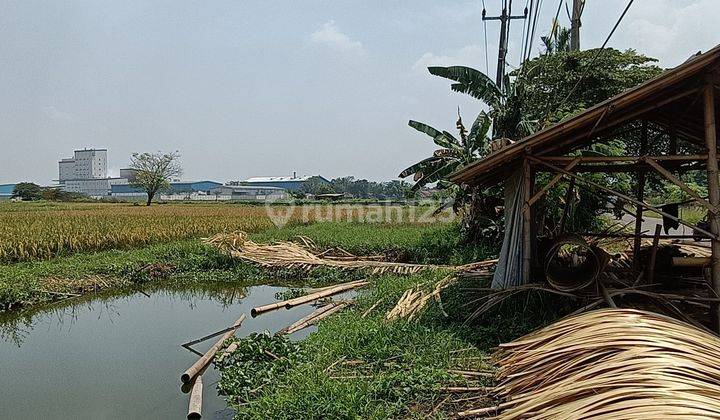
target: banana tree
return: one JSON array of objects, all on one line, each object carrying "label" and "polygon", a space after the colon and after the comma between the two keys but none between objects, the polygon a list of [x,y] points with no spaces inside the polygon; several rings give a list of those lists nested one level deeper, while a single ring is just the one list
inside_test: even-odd
[{"label": "banana tree", "polygon": [[[492,139],[505,138],[517,140],[530,134],[534,131],[536,121],[525,119],[522,107],[525,92],[524,85],[525,75],[522,71],[511,78],[508,74],[505,78],[502,90],[486,75],[480,71],[469,67],[461,66],[453,66],[449,67],[429,67],[428,69],[431,74],[451,80],[456,83],[450,84],[453,91],[467,94],[485,103],[489,108],[486,114],[492,121]],[[530,72],[534,69],[530,68],[523,71]]]},{"label": "banana tree", "polygon": [[421,122],[410,120],[409,126],[431,137],[434,143],[442,148],[435,151],[433,155],[414,164],[404,170],[398,175],[402,179],[414,174],[415,183],[412,187],[413,192],[428,184],[441,181],[451,173],[479,158],[487,145],[487,135],[492,121],[485,112],[481,112],[475,120],[468,134],[459,116],[457,123],[460,140],[447,131],[441,131]]}]

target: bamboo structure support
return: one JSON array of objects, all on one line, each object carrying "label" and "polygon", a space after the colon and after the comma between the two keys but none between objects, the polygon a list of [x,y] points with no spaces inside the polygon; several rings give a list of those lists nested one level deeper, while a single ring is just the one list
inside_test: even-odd
[{"label": "bamboo structure support", "polygon": [[184,383],[189,383],[195,377],[199,376],[201,373],[212,360],[215,355],[224,342],[235,334],[236,330],[240,327],[245,318],[245,314],[242,314],[240,318],[233,325],[237,327],[227,332],[190,367],[181,375],[181,381]]},{"label": "bamboo structure support", "polygon": [[710,238],[719,238],[718,234],[714,234],[697,226],[683,220],[656,207],[633,198],[602,185],[596,182],[589,180],[570,172],[565,171],[561,168],[537,158],[530,156],[527,158],[534,162],[547,167],[555,171],[562,172],[571,177],[583,183],[598,189],[615,196],[623,200],[633,204],[640,205],[659,214],[690,228]]},{"label": "bamboo structure support", "polygon": [[[708,154],[707,165],[708,190],[710,205],[716,208],[720,205],[720,181],[718,177],[717,146],[717,130],[715,117],[716,113],[714,94],[713,78],[708,77],[704,91],[704,117],[705,139]],[[717,213],[709,212],[707,217],[710,224],[710,229],[714,236],[712,239],[712,260],[711,271],[712,287],[717,294],[720,294],[720,242],[717,237],[720,233],[720,218]],[[720,332],[720,307],[716,304],[711,305],[711,320],[714,331]]]}]

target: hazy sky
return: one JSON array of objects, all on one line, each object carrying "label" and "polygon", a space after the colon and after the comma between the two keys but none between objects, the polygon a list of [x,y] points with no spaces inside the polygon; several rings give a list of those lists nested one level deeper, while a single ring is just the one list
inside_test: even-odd
[{"label": "hazy sky", "polygon": [[[449,90],[449,83],[426,73],[427,65],[467,65],[486,70],[481,0],[333,1],[54,1],[1,1],[0,6],[0,183],[28,180],[46,184],[57,177],[57,161],[82,147],[108,148],[111,175],[126,164],[132,151],[180,151],[186,179],[234,180],[261,175],[320,174],[329,178],[348,175],[376,180],[392,179],[409,164],[430,154],[434,148],[430,139],[406,126],[409,118],[424,121],[440,129],[453,130],[458,105],[469,125],[481,104]],[[717,20],[720,15],[720,0],[636,0],[609,45],[622,49],[631,48],[660,59],[661,66],[674,67],[693,53],[720,44]],[[587,0],[582,29],[582,48],[599,47],[626,4],[627,0]],[[544,0],[534,50],[539,51],[539,35],[547,33],[559,1]],[[513,21],[508,59],[511,65],[518,65],[522,22]],[[490,70],[494,74],[499,23],[487,24]],[[498,13],[501,0],[485,0],[489,15]],[[525,0],[514,0],[514,13],[521,13]],[[564,9],[560,20],[568,25]]]}]

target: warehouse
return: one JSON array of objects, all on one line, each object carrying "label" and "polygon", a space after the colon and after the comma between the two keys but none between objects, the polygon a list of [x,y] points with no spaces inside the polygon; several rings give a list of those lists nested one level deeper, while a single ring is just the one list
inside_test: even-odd
[{"label": "warehouse", "polygon": [[0,184],[0,201],[4,200],[8,200],[12,198],[15,186],[15,184]]},{"label": "warehouse", "polygon": [[[176,182],[170,183],[170,189],[161,193],[160,200],[216,200],[215,196],[210,194],[210,190],[223,185],[221,183],[212,181],[196,181],[192,182]],[[111,196],[119,199],[138,200],[147,200],[147,195],[142,188],[127,184],[120,184],[118,185],[111,185]]]},{"label": "warehouse", "polygon": [[318,175],[312,176],[305,176],[297,177],[295,173],[293,176],[279,177],[252,177],[240,183],[243,185],[260,186],[275,187],[284,189],[292,192],[303,191],[307,191],[311,185],[329,185],[330,181],[323,177]]},{"label": "warehouse", "polygon": [[254,186],[226,186],[228,185],[215,188],[209,193],[219,200],[248,201],[259,202],[283,200],[288,198],[286,190],[276,187]]}]

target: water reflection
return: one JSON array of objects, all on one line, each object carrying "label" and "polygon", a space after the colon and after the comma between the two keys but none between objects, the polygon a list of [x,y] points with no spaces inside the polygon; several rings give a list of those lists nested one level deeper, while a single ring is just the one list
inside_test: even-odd
[{"label": "water reflection", "polygon": [[[183,418],[187,409],[187,396],[180,391],[179,374],[198,358],[179,345],[228,326],[243,313],[249,315],[251,307],[275,301],[274,295],[284,288],[265,286],[243,288],[220,283],[207,287],[183,288],[166,286],[143,290],[146,294],[130,290],[61,302],[36,311],[28,311],[0,317],[0,386],[4,394],[2,400],[3,418],[21,419],[52,418],[56,419],[141,418]],[[310,306],[272,312],[254,319],[248,317],[237,334],[241,336],[257,331],[277,331],[312,311]],[[216,372],[210,368],[205,374],[204,418],[226,418],[225,402],[215,393]],[[208,340],[193,347],[204,352],[215,340]]]}]

